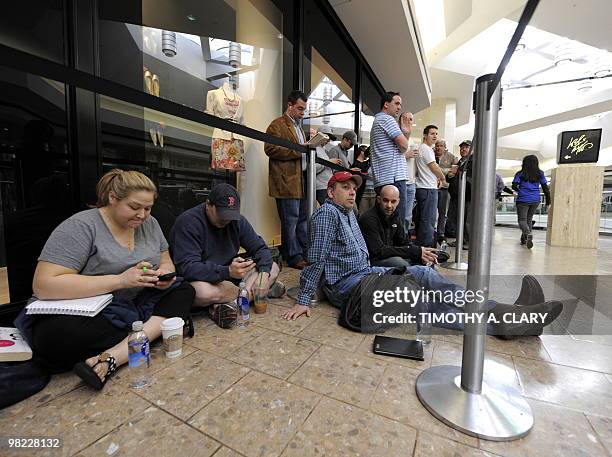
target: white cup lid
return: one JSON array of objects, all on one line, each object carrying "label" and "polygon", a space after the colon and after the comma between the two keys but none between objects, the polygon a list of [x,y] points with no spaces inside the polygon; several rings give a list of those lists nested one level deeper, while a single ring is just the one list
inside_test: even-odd
[{"label": "white cup lid", "polygon": [[184,321],[182,318],[178,317],[172,317],[174,318],[165,319],[161,324],[161,330],[171,330],[185,326],[184,325]]}]

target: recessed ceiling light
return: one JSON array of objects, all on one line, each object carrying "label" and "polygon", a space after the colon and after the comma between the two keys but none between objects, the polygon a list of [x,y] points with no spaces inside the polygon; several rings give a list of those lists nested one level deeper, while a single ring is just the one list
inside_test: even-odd
[{"label": "recessed ceiling light", "polygon": [[554,65],[557,66],[562,66],[572,62],[572,59],[569,57],[562,57],[564,58],[557,57],[556,59],[555,57]]},{"label": "recessed ceiling light", "polygon": [[195,21],[196,19],[196,18],[193,14],[189,14],[186,16],[189,21]]}]

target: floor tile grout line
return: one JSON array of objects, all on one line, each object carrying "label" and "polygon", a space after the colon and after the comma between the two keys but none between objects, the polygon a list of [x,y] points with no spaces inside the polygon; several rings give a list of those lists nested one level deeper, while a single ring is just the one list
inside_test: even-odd
[{"label": "floor tile grout line", "polygon": [[582,409],[573,408],[546,400],[543,400],[539,398],[530,397],[523,394],[522,396],[527,399],[533,401],[543,403],[547,405],[562,408],[574,412],[582,414],[586,414],[606,419],[612,420],[612,415],[606,416],[600,414],[592,413],[587,412]]},{"label": "floor tile grout line", "polygon": [[612,456],[612,449],[608,450],[607,446],[605,446],[603,437],[599,434],[592,423],[587,414],[587,413],[582,412],[587,422],[591,429],[599,440],[599,444],[609,456]]},{"label": "floor tile grout line", "polygon": [[585,368],[568,365],[557,362],[552,361],[548,361],[540,359],[530,359],[530,358],[517,355],[512,355],[512,357],[529,360],[530,361],[534,361],[542,363],[546,363],[551,365],[578,370],[584,371],[597,374],[612,376],[612,373]]},{"label": "floor tile grout line", "polygon": [[[108,431],[109,432],[104,433],[99,437],[95,439],[84,447],[70,455],[73,456],[79,453],[92,446],[97,442],[107,436],[121,427],[139,415],[144,413],[150,406],[148,406],[141,411],[136,412],[132,415],[128,417],[125,421],[123,421],[115,427]],[[126,393],[134,393],[128,390],[125,390]],[[149,400],[145,402],[150,403]],[[141,398],[140,396],[137,397]],[[156,405],[151,405],[154,406]]]},{"label": "floor tile grout line", "polygon": [[[447,439],[457,443],[462,444],[469,446],[468,444],[458,441],[451,437],[441,435],[433,431],[428,430],[424,430],[414,425],[406,423],[394,418],[377,411],[373,411],[370,407],[365,411],[367,411],[373,414],[403,425],[417,430],[421,430],[427,433]],[[445,426],[452,430],[456,430],[454,429],[438,419],[427,411],[427,412],[436,422]],[[393,365],[389,365],[386,370],[393,367],[397,367],[412,370],[410,367]],[[457,430],[462,435],[471,436]],[[348,404],[351,406],[359,407],[354,405]]]},{"label": "floor tile grout line", "polygon": [[[186,419],[187,424],[199,413],[205,408],[235,386],[239,382],[251,373],[253,369],[246,367],[250,371],[248,371],[242,376],[225,389],[218,395],[211,399],[204,405],[193,414]],[[243,365],[237,364],[241,366]],[[231,362],[234,363],[236,362]]]},{"label": "floor tile grout line", "polygon": [[[314,350],[312,354],[307,357],[299,366],[296,370],[288,374],[286,378],[282,378],[278,376],[271,374],[247,365],[239,361],[225,357],[229,361],[240,365],[248,368],[255,371],[274,377],[283,381],[287,381],[289,377],[295,373],[305,362],[311,358],[313,354],[319,350],[322,345],[321,343],[315,342],[308,340],[305,341],[316,344],[318,347]],[[295,338],[298,340],[304,338],[298,338],[294,335],[282,334],[283,335]],[[266,334],[273,332],[274,331],[268,331]],[[265,334],[257,338],[255,339],[265,336]]]},{"label": "floor tile grout line", "polygon": [[[115,428],[102,436],[89,445],[85,448],[77,452],[81,452],[87,448],[90,447],[113,432],[117,430],[128,423],[139,415],[144,413],[148,409],[152,407],[164,414],[166,414],[172,417],[188,427],[210,439],[221,446],[214,451],[215,453],[224,445],[216,439],[208,435],[204,432],[200,430],[193,426],[185,420],[178,416],[174,413],[166,410],[146,398],[136,395],[140,398],[148,402],[150,406],[149,406],[142,411],[131,416]],[[130,390],[127,391],[134,393]]]},{"label": "floor tile grout line", "polygon": [[[138,396],[149,403],[153,407],[159,410],[163,413],[167,414],[176,419],[180,422],[186,425],[192,429],[221,445],[224,445],[220,441],[202,431],[198,429],[188,422],[193,416],[191,416],[186,420],[180,417],[174,413],[165,409],[144,397]],[[215,398],[206,403],[205,407],[218,397]],[[129,420],[121,424],[123,425],[127,422],[129,422]],[[219,450],[217,449],[215,453]]]},{"label": "floor tile grout line", "polygon": [[419,442],[419,437],[422,432],[418,429],[416,429],[415,439],[414,444],[412,455],[412,457],[416,457],[417,448],[418,440]]},{"label": "floor tile grout line", "polygon": [[279,453],[277,457],[281,457],[287,448],[295,438],[296,436],[301,430],[311,416],[312,414],[319,405],[325,395],[319,394],[319,397],[316,403],[306,417],[299,426],[296,427],[296,430]]},{"label": "floor tile grout line", "polygon": [[323,345],[319,344],[317,348],[293,371],[287,376],[286,381],[289,382],[289,379],[295,374],[310,360],[317,354],[318,354],[323,346]]},{"label": "floor tile grout line", "polygon": [[245,457],[245,455],[244,454],[237,451],[233,448],[224,444],[221,443],[221,445],[215,452],[211,457],[214,457],[218,455],[222,450],[225,447],[229,449],[237,454],[241,457]]}]

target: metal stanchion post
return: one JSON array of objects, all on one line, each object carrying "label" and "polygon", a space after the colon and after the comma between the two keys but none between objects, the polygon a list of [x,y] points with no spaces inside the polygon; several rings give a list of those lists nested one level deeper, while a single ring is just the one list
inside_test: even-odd
[{"label": "metal stanchion post", "polygon": [[313,213],[316,208],[316,149],[310,149],[308,155],[307,183],[307,193],[308,215],[308,219],[311,218]]},{"label": "metal stanchion post", "polygon": [[442,267],[457,270],[468,270],[468,264],[461,261],[463,243],[463,239],[465,219],[465,196],[467,184],[467,175],[466,170],[460,171],[458,211],[457,224],[456,223],[457,231],[455,253],[455,262],[444,264]]},{"label": "metal stanchion post", "polygon": [[[308,213],[308,219],[310,219],[316,207],[316,149],[311,149],[308,154],[307,183],[306,193]],[[292,287],[287,291],[287,295],[291,298],[296,299],[300,291],[300,286]],[[320,300],[324,300],[325,298],[320,296],[318,292],[312,301],[314,306]]]},{"label": "metal stanchion post", "polygon": [[[431,414],[448,425],[472,436],[495,441],[506,441],[521,438],[533,428],[534,419],[529,405],[517,390],[506,384],[500,384],[490,379],[483,381],[486,329],[486,319],[481,322],[465,323],[462,366],[436,366],[423,371],[417,379],[416,390],[419,399]],[[474,312],[487,314],[486,302],[488,295],[492,233],[492,217],[494,192],[498,113],[501,97],[499,85],[491,97],[489,93],[495,75],[484,75],[476,80],[476,146],[474,168],[474,189],[471,202],[473,214],[473,223],[471,227],[468,278],[467,289],[484,291],[484,301],[466,304],[467,316]]]}]

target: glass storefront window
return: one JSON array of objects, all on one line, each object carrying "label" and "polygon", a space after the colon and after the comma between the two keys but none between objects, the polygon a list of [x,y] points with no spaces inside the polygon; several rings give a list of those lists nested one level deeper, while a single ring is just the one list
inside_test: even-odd
[{"label": "glass storefront window", "polygon": [[306,95],[308,96],[307,113],[304,125],[311,129],[332,133],[340,138],[345,131],[354,129],[355,115],[355,105],[352,100],[353,96],[353,91],[350,84],[343,80],[340,76],[315,48],[312,48],[310,53],[312,57],[310,64],[310,73],[311,89]]},{"label": "glass storefront window", "polygon": [[138,170],[148,175],[158,187],[158,198],[151,213],[157,219],[166,237],[176,218],[184,211],[206,200],[211,189],[217,183],[228,182],[238,187],[242,194],[241,211],[269,245],[279,244],[278,233],[274,217],[275,211],[274,201],[266,197],[267,185],[249,185],[253,175],[267,175],[267,163],[264,159],[263,143],[249,138],[243,138],[244,150],[249,173],[240,173],[238,178],[234,172],[211,168],[211,146],[216,129],[202,124],[100,95],[100,112],[102,139],[102,160],[103,172],[116,168]]},{"label": "glass storefront window", "polygon": [[362,71],[361,76],[361,93],[362,103],[360,117],[360,130],[359,135],[363,144],[370,144],[370,134],[375,114],[380,111],[379,107],[381,95],[376,88],[374,84],[366,73]]},{"label": "glass storefront window", "polygon": [[22,0],[17,2],[3,2],[3,11],[0,15],[0,43],[7,46],[47,59],[61,63],[65,63],[64,42],[64,0]]},{"label": "glass storefront window", "polygon": [[32,294],[32,278],[38,257],[48,237],[55,227],[73,212],[71,160],[67,145],[65,85],[61,83],[0,66],[0,305],[29,298]]},{"label": "glass storefront window", "polygon": [[[251,0],[192,2],[187,1],[157,2],[144,0],[142,4],[141,17],[134,17],[126,12],[123,16],[102,3],[100,7],[100,70],[101,76],[207,113],[264,131],[267,123],[280,114],[282,103],[283,49],[286,39],[283,34],[283,15],[273,3],[267,0]],[[215,133],[215,137],[229,138],[229,134],[220,131]]]},{"label": "glass storefront window", "polygon": [[[307,132],[319,131],[334,135],[337,141],[329,143],[325,149],[329,149],[339,143],[344,133],[355,130],[355,102],[356,62],[355,57],[344,41],[341,33],[313,2],[307,2],[304,6],[304,90],[308,98],[307,111],[304,122],[304,127]],[[346,151],[349,164],[354,161],[354,147]]]}]

